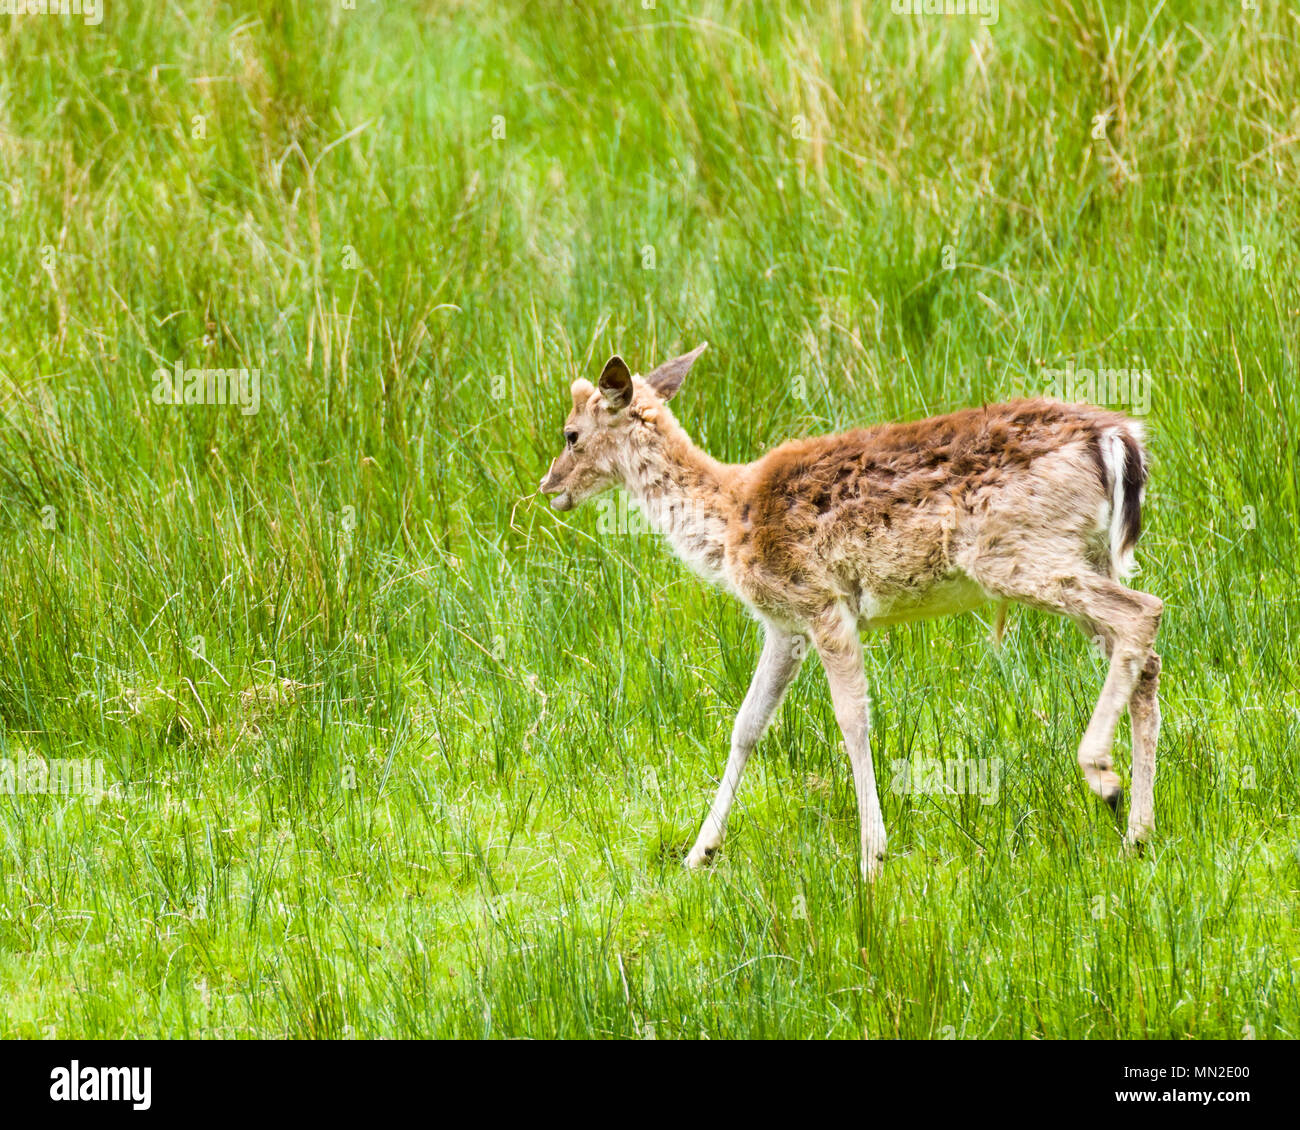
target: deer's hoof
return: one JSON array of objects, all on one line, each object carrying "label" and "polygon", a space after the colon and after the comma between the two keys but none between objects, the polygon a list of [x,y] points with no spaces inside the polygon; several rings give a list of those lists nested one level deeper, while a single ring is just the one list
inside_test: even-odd
[{"label": "deer's hoof", "polygon": [[1131,824],[1124,839],[1125,853],[1132,857],[1139,858],[1145,855],[1146,849],[1146,842],[1150,835],[1151,830],[1149,824]]},{"label": "deer's hoof", "polygon": [[1094,792],[1111,808],[1112,812],[1118,813],[1123,799],[1123,786],[1117,774],[1110,770],[1101,770],[1095,780],[1090,782]]},{"label": "deer's hoof", "polygon": [[684,859],[684,867],[689,870],[700,870],[710,863],[718,850],[717,846],[704,848],[696,845]]},{"label": "deer's hoof", "polygon": [[861,867],[862,877],[865,882],[872,883],[879,879],[883,872],[884,862],[884,853],[863,856]]}]

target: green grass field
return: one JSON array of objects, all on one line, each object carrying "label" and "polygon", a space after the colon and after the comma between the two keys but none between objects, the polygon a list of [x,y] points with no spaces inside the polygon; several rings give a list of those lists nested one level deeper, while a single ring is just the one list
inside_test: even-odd
[{"label": "green grass field", "polygon": [[[11,786],[0,798],[0,1035],[27,1037],[1300,1037],[1300,703],[1296,562],[1300,13],[1292,0],[1002,4],[999,18],[894,15],[888,3],[558,3],[114,3],[102,18],[0,15],[0,750]],[[697,583],[654,536],[594,505],[561,516],[534,492],[561,440],[568,385],[619,350],[640,371],[707,338],[711,345],[673,406],[688,432],[719,459],[747,461],[783,439],[1045,391],[1050,368],[1141,371],[1154,464],[1137,583],[1166,600],[1156,836],[1144,859],[1124,855],[1120,826],[1084,785],[1074,756],[1104,663],[1069,623],[1014,608],[1001,651],[988,643],[989,615],[906,626],[868,640],[875,750],[891,850],[880,884],[861,885],[854,792],[821,669],[808,663],[750,766],[721,858],[703,875],[680,867],[712,795],[761,638],[739,605]],[[259,407],[154,403],[156,369],[258,369]],[[998,763],[996,796],[891,789],[893,763],[913,758]],[[102,762],[103,795],[40,790],[33,764]],[[1116,755],[1128,778],[1127,722]]]}]

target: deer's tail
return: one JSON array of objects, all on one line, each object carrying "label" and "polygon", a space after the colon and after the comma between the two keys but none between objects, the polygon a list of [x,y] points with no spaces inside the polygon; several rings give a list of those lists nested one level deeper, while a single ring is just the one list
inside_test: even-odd
[{"label": "deer's tail", "polygon": [[1110,500],[1109,545],[1112,575],[1117,579],[1128,577],[1134,570],[1134,552],[1141,533],[1142,508],[1148,477],[1148,461],[1141,424],[1133,419],[1108,428],[1100,436],[1100,457]]}]

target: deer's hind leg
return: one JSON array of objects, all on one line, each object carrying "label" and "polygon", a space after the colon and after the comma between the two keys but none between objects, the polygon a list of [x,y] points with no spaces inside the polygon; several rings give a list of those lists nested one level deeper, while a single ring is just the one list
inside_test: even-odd
[{"label": "deer's hind leg", "polygon": [[1133,797],[1129,823],[1129,840],[1142,840],[1152,824],[1152,800],[1159,715],[1156,697],[1160,661],[1153,648],[1163,606],[1159,598],[1129,588],[1102,574],[1084,560],[1043,554],[1033,567],[1007,559],[996,558],[974,562],[970,574],[990,592],[1072,618],[1085,635],[1099,642],[1110,659],[1109,670],[1078,751],[1078,761],[1091,790],[1117,809],[1123,792],[1113,768],[1112,747],[1117,724],[1124,707],[1131,704],[1134,732]]},{"label": "deer's hind leg", "polygon": [[1129,702],[1132,736],[1132,788],[1128,821],[1127,838],[1130,845],[1140,845],[1150,836],[1154,823],[1153,797],[1157,745],[1161,721],[1158,692],[1161,663],[1159,655],[1153,649],[1148,656]]}]

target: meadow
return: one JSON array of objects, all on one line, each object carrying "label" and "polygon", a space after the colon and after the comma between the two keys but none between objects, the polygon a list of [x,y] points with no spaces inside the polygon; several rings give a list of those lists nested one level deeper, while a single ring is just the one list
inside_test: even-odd
[{"label": "meadow", "polygon": [[[897,15],[889,3],[583,2],[106,3],[101,16],[0,15],[0,1035],[10,1037],[1295,1038],[1300,1035],[1300,699],[1297,634],[1300,11],[1292,1],[1003,0],[998,17]],[[761,638],[739,604],[697,582],[617,499],[559,515],[535,491],[561,441],[569,384],[619,351],[637,371],[708,340],[674,410],[694,439],[719,459],[744,462],[786,438],[942,412],[1048,388],[1056,372],[1128,371],[1104,402],[1143,415],[1154,456],[1136,584],[1164,598],[1162,712],[1154,839],[1142,859],[1121,850],[1122,826],[1082,783],[1074,752],[1103,677],[1103,660],[1068,622],[1014,608],[1000,649],[989,643],[990,614],[903,626],[867,639],[876,760],[891,848],[881,882],[862,885],[853,787],[821,670],[808,663],[750,764],[721,856],[701,875],[680,866],[713,793]],[[256,372],[257,404],[172,403],[156,374],[178,369]],[[67,762],[99,767],[103,788],[44,788]],[[976,790],[901,766],[982,766]],[[1128,723],[1121,725],[1116,767],[1128,775]]]}]

